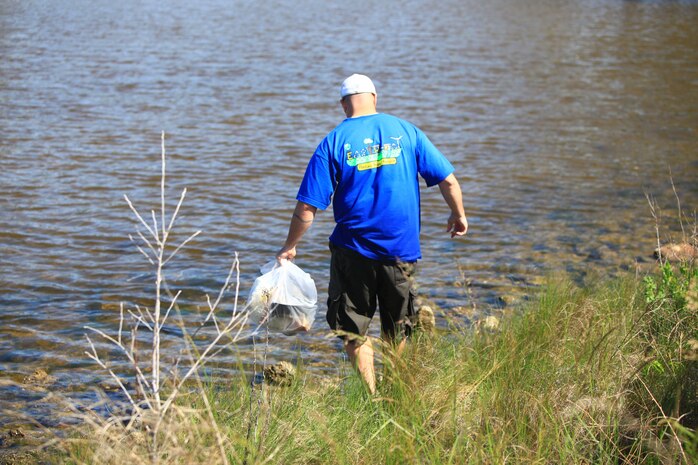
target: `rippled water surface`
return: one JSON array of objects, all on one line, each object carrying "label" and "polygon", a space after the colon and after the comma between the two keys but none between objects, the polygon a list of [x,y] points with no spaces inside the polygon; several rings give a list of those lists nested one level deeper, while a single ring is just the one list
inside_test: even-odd
[{"label": "rippled water surface", "polygon": [[[284,240],[298,184],[315,145],[343,118],[337,94],[342,79],[355,71],[372,75],[378,88],[380,109],[417,123],[453,162],[462,185],[471,228],[466,240],[450,240],[444,232],[447,209],[434,188],[423,192],[421,292],[448,311],[470,304],[462,287],[454,286],[465,274],[475,301],[498,306],[501,297],[523,295],[549,271],[614,273],[651,260],[655,227],[643,193],[654,194],[667,216],[674,215],[669,170],[689,214],[698,201],[698,2],[595,0],[562,1],[462,0],[342,3],[310,0],[242,1],[0,1],[0,378],[18,381],[38,367],[48,368],[61,389],[80,391],[104,378],[84,353],[83,325],[90,324],[113,333],[117,324],[119,302],[147,304],[153,287],[152,270],[128,239],[136,225],[122,197],[126,193],[143,211],[158,207],[160,131],[168,133],[168,206],[172,209],[182,188],[189,188],[176,235],[179,239],[200,228],[203,232],[168,269],[171,286],[184,290],[184,317],[191,324],[205,308],[205,296],[221,286],[235,250],[240,254],[243,293]],[[339,358],[337,343],[326,335],[323,306],[312,331],[303,337],[272,339],[273,359],[303,358],[316,371],[331,371]],[[322,212],[299,248],[297,263],[315,277],[324,302],[328,275],[327,239],[332,227],[332,212]],[[21,409],[33,396],[20,388],[0,388],[4,408]],[[222,353],[219,365],[230,367],[251,353],[243,344],[240,353]]]}]

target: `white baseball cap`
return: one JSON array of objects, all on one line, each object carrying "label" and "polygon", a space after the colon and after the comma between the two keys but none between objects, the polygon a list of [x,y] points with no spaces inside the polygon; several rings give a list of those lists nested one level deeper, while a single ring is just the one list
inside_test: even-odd
[{"label": "white baseball cap", "polygon": [[369,93],[376,94],[376,90],[374,85],[370,78],[364,75],[358,74],[352,74],[342,82],[340,93],[342,99],[346,96],[363,93]]}]

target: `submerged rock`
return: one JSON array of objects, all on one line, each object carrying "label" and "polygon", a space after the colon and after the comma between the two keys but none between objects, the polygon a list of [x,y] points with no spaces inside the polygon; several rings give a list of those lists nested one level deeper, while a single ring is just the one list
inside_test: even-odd
[{"label": "submerged rock", "polygon": [[655,250],[654,254],[657,258],[661,257],[671,262],[690,262],[698,258],[698,248],[688,243],[682,243],[680,244],[666,244]]},{"label": "submerged rock", "polygon": [[25,437],[24,432],[18,428],[14,428],[1,433],[0,434],[0,447],[5,448],[15,444],[19,440]]},{"label": "submerged rock", "polygon": [[449,313],[460,317],[464,317],[469,319],[473,319],[477,312],[476,308],[469,306],[455,306],[450,309]]},{"label": "submerged rock", "polygon": [[264,368],[264,379],[271,384],[282,386],[289,386],[295,378],[296,374],[296,369],[290,362],[283,361],[276,364],[268,366]]},{"label": "submerged rock", "polygon": [[498,304],[499,303],[505,306],[511,306],[517,304],[521,300],[519,296],[509,295],[501,295],[497,297]]},{"label": "submerged rock", "polygon": [[52,384],[56,381],[55,377],[48,374],[47,371],[41,368],[37,368],[32,375],[26,376],[23,381],[25,384],[42,385]]}]

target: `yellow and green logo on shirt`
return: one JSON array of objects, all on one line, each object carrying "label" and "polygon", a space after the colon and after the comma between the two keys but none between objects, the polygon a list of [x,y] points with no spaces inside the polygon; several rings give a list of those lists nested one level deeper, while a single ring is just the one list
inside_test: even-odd
[{"label": "yellow and green logo on shirt", "polygon": [[344,144],[346,156],[346,161],[349,166],[355,167],[360,171],[372,169],[381,167],[385,165],[393,165],[397,163],[397,158],[401,155],[402,151],[400,144],[401,137],[391,137],[394,141],[393,143],[377,144],[370,138],[365,138],[363,141],[364,146],[360,149],[352,150],[352,146],[348,143]]}]

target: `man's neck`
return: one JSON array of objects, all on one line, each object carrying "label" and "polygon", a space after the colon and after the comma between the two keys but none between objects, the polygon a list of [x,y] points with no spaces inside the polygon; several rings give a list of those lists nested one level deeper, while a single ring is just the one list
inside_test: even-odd
[{"label": "man's neck", "polygon": [[349,118],[355,118],[363,116],[367,116],[377,114],[377,112],[374,108],[373,110],[357,111],[353,112],[349,115],[346,116]]}]

